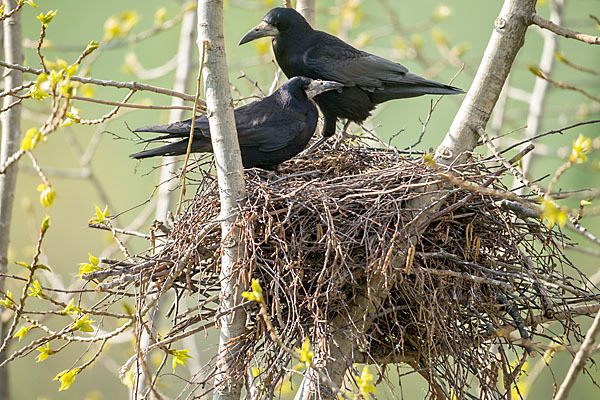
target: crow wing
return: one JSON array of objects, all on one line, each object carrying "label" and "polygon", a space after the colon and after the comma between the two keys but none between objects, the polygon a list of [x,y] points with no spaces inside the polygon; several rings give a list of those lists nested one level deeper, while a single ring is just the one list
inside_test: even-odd
[{"label": "crow wing", "polygon": [[[238,133],[238,139],[240,146],[258,146],[261,151],[269,152],[278,150],[286,146],[299,134],[307,128],[306,116],[301,113],[277,104],[272,98],[265,98],[235,109],[236,126]],[[187,120],[164,125],[149,126],[136,129],[135,132],[142,132],[165,133],[165,135],[148,139],[144,142],[150,142],[179,137],[188,137],[192,119]],[[209,122],[205,114],[197,117],[194,126],[194,138],[210,138]]]},{"label": "crow wing", "polygon": [[321,32],[315,32],[315,36],[312,41],[313,45],[308,48],[304,55],[303,60],[307,67],[314,71],[317,76],[322,79],[336,81],[350,87],[355,86],[372,91],[378,88],[383,88],[384,83],[398,84],[407,83],[405,79],[408,69],[402,65],[372,54],[358,50],[334,36]]},{"label": "crow wing", "polygon": [[307,128],[307,119],[305,115],[288,107],[283,107],[276,102],[271,98],[266,98],[236,109],[235,116],[239,142],[240,146],[259,146],[259,150],[267,152],[276,151],[286,146]]}]

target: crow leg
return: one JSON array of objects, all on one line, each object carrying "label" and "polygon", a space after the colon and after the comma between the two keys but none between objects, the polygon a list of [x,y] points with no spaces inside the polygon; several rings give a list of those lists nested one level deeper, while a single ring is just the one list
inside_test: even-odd
[{"label": "crow leg", "polygon": [[348,128],[351,122],[353,122],[348,119],[344,122],[343,128],[341,134],[338,138],[334,146],[335,150],[337,150],[341,143],[345,141],[350,137],[347,133]]},{"label": "crow leg", "polygon": [[347,134],[347,130],[349,126],[352,121],[348,119],[347,119],[345,123],[344,124],[341,136],[344,140],[348,137]]}]

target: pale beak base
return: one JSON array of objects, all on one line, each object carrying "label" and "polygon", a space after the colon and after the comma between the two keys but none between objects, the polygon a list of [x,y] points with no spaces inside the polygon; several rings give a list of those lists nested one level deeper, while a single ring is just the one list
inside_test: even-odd
[{"label": "pale beak base", "polygon": [[311,82],[305,90],[306,95],[309,99],[313,99],[316,96],[327,91],[333,90],[340,89],[344,86],[342,83],[331,81],[316,80],[312,80]]},{"label": "pale beak base", "polygon": [[268,23],[264,21],[262,22],[245,34],[240,41],[238,45],[244,44],[259,38],[270,36],[278,36],[279,30],[275,26]]}]

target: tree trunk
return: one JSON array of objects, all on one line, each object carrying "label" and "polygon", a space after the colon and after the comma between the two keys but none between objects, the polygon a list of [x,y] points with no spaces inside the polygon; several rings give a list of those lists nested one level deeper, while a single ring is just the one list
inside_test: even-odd
[{"label": "tree trunk", "polygon": [[477,128],[486,126],[494,106],[499,98],[503,86],[512,67],[515,58],[523,44],[531,16],[535,11],[536,0],[505,0],[502,10],[495,22],[491,37],[473,82],[446,136],[436,151],[436,161],[445,165],[449,165],[455,161],[460,162],[468,157],[470,152],[474,149],[479,138]]},{"label": "tree trunk", "polygon": [[[241,290],[238,286],[240,271],[239,258],[244,247],[241,241],[240,229],[235,223],[239,204],[245,196],[245,185],[240,151],[236,131],[224,45],[223,22],[223,0],[206,0],[198,3],[198,45],[201,55],[205,51],[204,80],[206,103],[219,186],[221,210],[222,248],[220,310],[227,310],[241,303]],[[246,314],[241,308],[235,312],[221,317],[219,321],[221,326],[214,399],[239,399],[243,385],[244,368],[240,351],[244,347],[242,338],[246,331],[245,326]]]},{"label": "tree trunk", "polygon": [[312,27],[315,27],[315,0],[298,0],[296,6],[296,10],[301,14],[302,14]]},{"label": "tree trunk", "polygon": [[[0,273],[6,273],[8,261],[7,257],[10,234],[10,227],[17,174],[17,164],[15,163],[6,170],[5,174],[0,174]],[[2,135],[0,149],[0,166],[11,155],[19,149],[21,106],[17,105],[2,114]],[[21,18],[19,11],[10,18],[5,19],[3,24],[4,32],[5,61],[14,64],[23,64],[24,58],[22,49]],[[15,70],[5,70],[4,91],[20,86],[23,81],[22,72]],[[9,389],[8,368],[0,368],[0,399],[10,399]],[[4,341],[8,325],[4,323],[3,313],[7,311],[0,305],[0,344]],[[15,0],[4,1],[6,5],[5,14],[15,8],[16,4]],[[7,95],[4,100],[4,108],[18,99]],[[9,347],[6,347],[4,352],[0,353],[0,365],[6,358]],[[0,288],[4,289],[4,278],[0,277]]]}]

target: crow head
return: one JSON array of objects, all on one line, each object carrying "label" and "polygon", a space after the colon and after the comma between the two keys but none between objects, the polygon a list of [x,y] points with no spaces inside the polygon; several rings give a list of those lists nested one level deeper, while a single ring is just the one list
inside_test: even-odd
[{"label": "crow head", "polygon": [[312,29],[308,23],[301,14],[291,8],[278,7],[269,11],[258,25],[245,34],[243,38],[240,40],[239,45],[247,43],[256,39],[269,36],[276,37],[294,31],[299,31],[307,29]]}]

